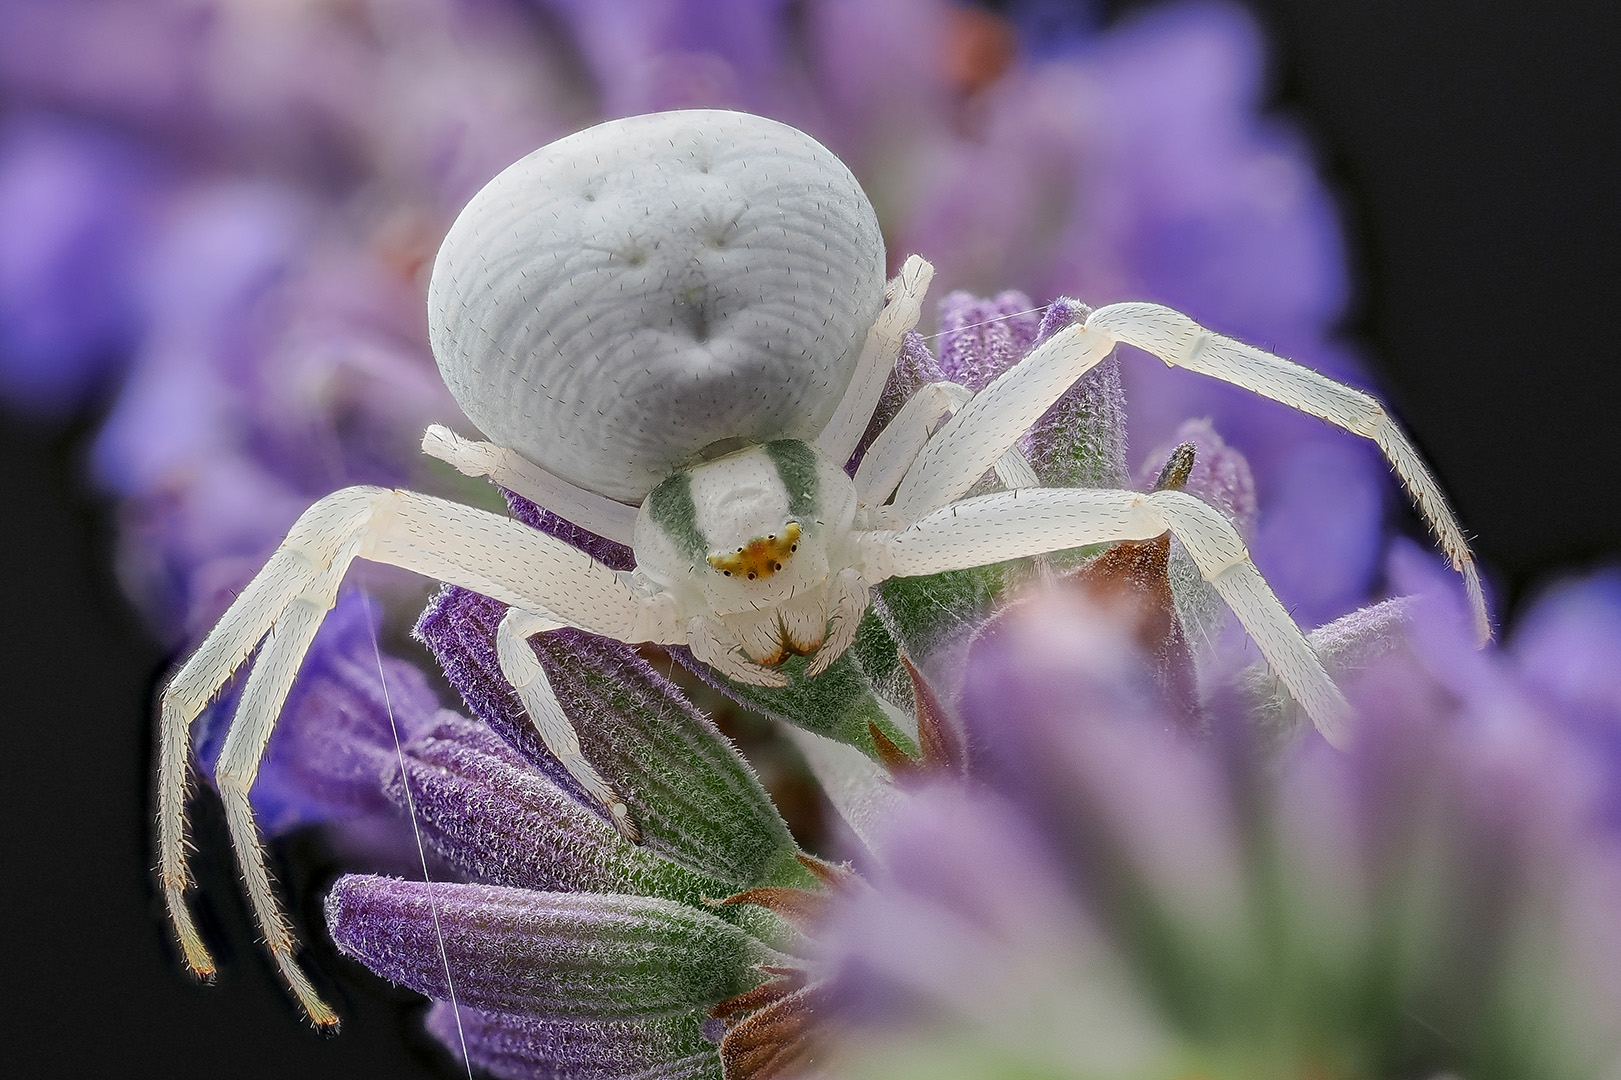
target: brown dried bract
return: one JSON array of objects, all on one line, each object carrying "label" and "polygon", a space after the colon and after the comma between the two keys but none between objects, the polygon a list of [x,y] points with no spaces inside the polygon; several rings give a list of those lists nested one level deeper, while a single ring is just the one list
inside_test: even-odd
[{"label": "brown dried bract", "polygon": [[[1166,534],[1148,540],[1120,542],[1064,579],[1092,599],[1122,615],[1134,629],[1137,642],[1154,667],[1156,680],[1171,707],[1190,729],[1200,724],[1196,671],[1190,647],[1177,612],[1169,577],[1170,536]],[[1157,480],[1153,490],[1178,490],[1186,481],[1194,463],[1194,445],[1186,442],[1172,452]]]},{"label": "brown dried bract", "polygon": [[731,1027],[721,1042],[720,1052],[725,1080],[769,1080],[805,1069],[815,1063],[813,1031],[818,1011],[824,1006],[827,996],[826,984],[813,984],[779,997]]},{"label": "brown dried bract", "polygon": [[750,904],[766,908],[801,931],[808,931],[823,915],[831,898],[830,894],[786,887],[760,887],[743,891],[718,901],[711,901],[716,906],[731,906],[741,904]]}]

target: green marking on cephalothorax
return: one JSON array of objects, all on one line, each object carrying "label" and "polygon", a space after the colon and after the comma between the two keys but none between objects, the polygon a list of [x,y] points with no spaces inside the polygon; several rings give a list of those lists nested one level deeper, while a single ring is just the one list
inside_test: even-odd
[{"label": "green marking on cephalothorax", "polygon": [[696,561],[707,554],[706,543],[697,526],[695,505],[692,494],[690,473],[683,471],[673,475],[654,488],[646,499],[651,519],[675,544],[686,557]]},{"label": "green marking on cephalothorax", "polygon": [[808,526],[814,523],[819,509],[819,481],[818,464],[815,452],[807,443],[797,440],[777,440],[765,444],[763,448],[774,464],[788,497],[790,515]]}]

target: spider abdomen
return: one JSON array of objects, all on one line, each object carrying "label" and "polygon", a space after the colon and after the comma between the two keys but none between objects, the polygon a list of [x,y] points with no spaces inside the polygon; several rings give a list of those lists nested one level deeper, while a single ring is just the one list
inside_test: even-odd
[{"label": "spider abdomen", "polygon": [[429,297],[433,347],[444,379],[471,420],[490,437],[576,485],[635,504],[671,473],[706,457],[705,448],[815,438],[843,396],[866,334],[883,303],[885,252],[873,209],[846,166],[807,135],[771,120],[726,111],[688,111],[614,120],[544,147],[502,172],[471,201],[450,231],[436,261]]}]

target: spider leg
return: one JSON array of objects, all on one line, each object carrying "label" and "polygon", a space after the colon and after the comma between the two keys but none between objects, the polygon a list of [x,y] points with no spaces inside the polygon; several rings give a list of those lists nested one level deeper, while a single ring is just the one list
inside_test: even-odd
[{"label": "spider leg", "polygon": [[822,673],[848,649],[854,641],[860,622],[870,603],[870,586],[857,569],[845,568],[834,578],[831,609],[827,636],[807,667],[807,677],[814,677]]},{"label": "spider leg", "polygon": [[1491,639],[1491,627],[1479,573],[1461,528],[1437,481],[1407,436],[1378,400],[1301,365],[1205,329],[1187,316],[1163,306],[1146,303],[1122,303],[1099,308],[1088,317],[1086,327],[1148,351],[1168,364],[1205,374],[1298,409],[1372,441],[1379,446],[1453,566],[1463,576],[1481,644]]},{"label": "spider leg", "polygon": [[933,265],[914,254],[907,259],[896,276],[886,286],[886,304],[869,330],[852,378],[832,417],[815,440],[816,446],[836,462],[845,462],[855,450],[871,419],[900,350],[904,335],[915,326],[921,315],[922,301],[934,273]]},{"label": "spider leg", "polygon": [[1323,668],[1311,646],[1252,563],[1240,537],[1226,517],[1193,496],[1178,491],[1138,492],[1107,490],[1037,488],[990,494],[957,502],[922,517],[904,530],[862,533],[866,580],[876,582],[892,576],[922,576],[1097,543],[1154,538],[1167,531],[1180,540],[1202,573],[1232,609],[1286,687],[1333,745],[1344,745],[1349,706]]},{"label": "spider leg", "polygon": [[626,546],[631,546],[637,509],[567,482],[534,464],[514,450],[491,443],[467,440],[441,425],[433,424],[425,430],[421,446],[424,453],[450,464],[465,475],[484,477],[588,531]]},{"label": "spider leg", "polygon": [[338,1020],[294,961],[293,934],[273,890],[249,796],[274,724],[309,646],[335,597],[345,569],[359,541],[349,544],[326,572],[318,576],[308,589],[292,599],[274,621],[252,669],[220,755],[215,776],[238,865],[258,925],[276,967],[312,1022],[322,1028],[335,1028]]},{"label": "spider leg", "polygon": [[956,410],[916,457],[899,485],[886,518],[900,528],[961,496],[987,472],[1076,380],[1109,355],[1115,343],[1104,334],[1088,332],[1083,326],[1072,326],[1058,332]]},{"label": "spider leg", "polygon": [[160,880],[171,919],[188,965],[203,978],[212,974],[213,964],[184,902],[191,879],[185,861],[185,809],[190,724],[257,646],[261,650],[225,739],[217,774],[234,845],[260,928],[276,962],[303,1008],[318,1025],[329,1026],[337,1021],[292,962],[293,942],[269,882],[248,798],[262,754],[298,668],[353,558],[399,565],[474,590],[525,610],[548,612],[562,624],[627,641],[680,639],[664,602],[638,597],[613,571],[566,544],[511,519],[410,492],[356,486],[319,500],[297,520],[283,543],[162,692],[160,699],[159,772]]},{"label": "spider leg", "polygon": [[1316,416],[1378,444],[1454,566],[1463,575],[1481,642],[1489,639],[1491,630],[1478,571],[1459,525],[1434,478],[1409,440],[1377,400],[1302,366],[1206,330],[1184,315],[1155,304],[1124,302],[1094,310],[1083,325],[1072,326],[1054,335],[974,397],[932,437],[900,484],[887,519],[901,526],[961,496],[1076,380],[1109,355],[1119,340],[1143,348],[1170,364],[1209,375]]},{"label": "spider leg", "polygon": [[563,628],[566,624],[554,618],[511,607],[498,627],[496,642],[499,665],[503,675],[517,692],[546,749],[556,758],[587,793],[607,810],[612,824],[630,842],[639,844],[640,834],[627,805],[613,787],[584,756],[577,730],[563,710],[538,659],[527,641],[532,635]]},{"label": "spider leg", "polygon": [[[854,478],[861,505],[877,508],[893,493],[914,461],[936,431],[974,396],[967,388],[951,382],[934,382],[923,387],[905,402],[897,414],[881,431],[864,456]],[[1008,488],[1039,486],[1039,480],[1024,453],[1013,446],[996,459],[994,467],[1001,482]]]}]

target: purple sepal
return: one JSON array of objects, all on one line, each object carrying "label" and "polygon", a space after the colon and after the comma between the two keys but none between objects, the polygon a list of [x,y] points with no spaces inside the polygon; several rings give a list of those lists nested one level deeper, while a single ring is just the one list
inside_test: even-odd
[{"label": "purple sepal", "polygon": [[[629,645],[570,629],[538,635],[530,641],[566,714],[574,723],[587,758],[611,782],[629,805],[649,849],[742,889],[751,886],[793,846],[787,830],[753,773],[727,739]],[[429,604],[415,628],[473,715],[485,722],[532,764],[580,803],[607,818],[542,745],[517,696],[500,672],[494,636],[507,607],[499,602],[456,587],[447,587]]]},{"label": "purple sepal", "polygon": [[472,1065],[497,1077],[513,1080],[721,1080],[720,1061],[714,1046],[703,1036],[704,1012],[694,1009],[664,1017],[618,1020],[586,1020],[485,1011],[464,1007],[454,1009],[447,1001],[437,1001],[428,1013],[426,1028],[460,1062],[464,1042]]},{"label": "purple sepal", "polygon": [[438,999],[448,999],[446,965],[458,1000],[472,1008],[570,1018],[609,1019],[656,1016],[716,1003],[748,990],[761,981],[755,965],[771,961],[775,954],[739,928],[697,908],[657,898],[598,894],[549,893],[479,884],[436,883],[347,874],[336,883],[325,901],[328,929],[339,948],[384,978]]},{"label": "purple sepal", "polygon": [[[434,729],[404,747],[405,773],[422,840],[453,865],[483,883],[548,891],[619,893],[662,896],[700,906],[705,899],[729,894],[734,884],[691,871],[624,840],[593,811],[561,790],[486,724],[444,711]],[[386,793],[403,809],[406,800],[397,769],[385,784]]]},{"label": "purple sepal", "polygon": [[[317,633],[272,734],[251,796],[261,827],[273,835],[306,824],[357,817],[393,809],[380,784],[386,774],[397,773],[395,724],[402,744],[432,727],[441,707],[424,674],[408,662],[383,654],[381,679],[372,623],[362,594],[352,591],[344,593]],[[239,688],[206,711],[194,734],[197,756],[208,775],[212,774],[240,693]]]},{"label": "purple sepal", "polygon": [[[1044,484],[1063,487],[1118,488],[1125,484],[1126,408],[1118,362],[1112,355],[1087,372],[1038,419],[1019,443]],[[977,392],[1028,356],[1032,349],[1072,323],[1085,318],[1091,309],[1073,298],[1061,297],[1043,308],[1035,308],[1026,294],[1010,290],[988,300],[957,290],[940,301],[941,346],[939,366],[945,377]]]},{"label": "purple sepal", "polygon": [[[1020,443],[1039,476],[1049,487],[1120,488],[1126,483],[1126,400],[1117,357],[1110,355],[1081,377],[1038,420]],[[1073,323],[1084,320],[1092,309],[1071,297],[1060,297],[1047,305],[1035,338],[1036,346]]]}]

